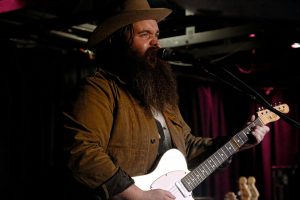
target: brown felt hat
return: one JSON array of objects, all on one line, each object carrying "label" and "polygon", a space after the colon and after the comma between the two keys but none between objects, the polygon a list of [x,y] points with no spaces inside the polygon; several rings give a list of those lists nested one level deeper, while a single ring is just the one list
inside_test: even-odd
[{"label": "brown felt hat", "polygon": [[125,0],[123,4],[122,9],[115,15],[105,20],[98,26],[95,29],[88,40],[87,47],[89,48],[93,47],[119,29],[127,25],[134,23],[138,21],[152,19],[158,22],[162,20],[168,16],[173,10],[166,8],[150,8],[149,4],[148,4],[147,0]]}]

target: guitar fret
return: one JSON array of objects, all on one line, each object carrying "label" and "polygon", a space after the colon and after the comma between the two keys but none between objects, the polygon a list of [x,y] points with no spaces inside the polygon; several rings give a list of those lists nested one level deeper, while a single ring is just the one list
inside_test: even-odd
[{"label": "guitar fret", "polygon": [[203,175],[205,178],[205,170],[203,168],[202,164],[197,167]]},{"label": "guitar fret", "polygon": [[232,147],[231,147],[229,142],[225,144],[225,146],[227,150],[230,154],[228,155],[230,155],[234,154],[230,151],[232,151]]},{"label": "guitar fret", "polygon": [[198,184],[197,180],[195,179],[193,179],[192,186],[192,188],[195,188]]},{"label": "guitar fret", "polygon": [[[223,148],[220,149],[223,153],[220,155],[225,155],[226,156],[224,160],[224,161],[228,159],[229,157],[223,149],[225,148]],[[223,157],[224,156],[222,156],[222,157]]]},{"label": "guitar fret", "polygon": [[257,118],[255,121],[255,124],[257,122],[256,126],[257,125],[261,126],[265,124],[261,121],[261,118]]},{"label": "guitar fret", "polygon": [[183,185],[186,187],[189,192],[190,190],[191,192],[192,188],[190,185],[189,176],[185,176],[182,180]]},{"label": "guitar fret", "polygon": [[[190,173],[184,177],[183,180],[184,181],[189,185],[190,188],[191,183],[190,179],[193,174],[194,173]],[[204,178],[202,178],[201,173],[204,174],[206,171],[202,169],[201,171],[200,167],[200,165],[197,169],[199,175],[200,175],[202,179],[201,182],[205,177],[204,175]],[[200,172],[198,170],[199,168]]]},{"label": "guitar fret", "polygon": [[212,170],[214,170],[216,167],[214,160],[210,157],[209,161],[208,159],[208,164],[210,165]]},{"label": "guitar fret", "polygon": [[208,174],[206,170],[206,173],[209,175],[211,171],[210,172],[210,168],[207,164],[207,162],[204,162],[204,166],[208,169],[209,173]]},{"label": "guitar fret", "polygon": [[188,180],[186,180],[189,185],[190,185],[191,181],[190,178],[192,177],[190,175],[185,178]]},{"label": "guitar fret", "polygon": [[[243,139],[244,143],[248,141],[249,139],[247,135],[248,134],[243,131],[242,133],[244,134],[241,135],[242,139]],[[242,136],[243,136],[244,137],[242,137]]]},{"label": "guitar fret", "polygon": [[[205,173],[209,174],[203,167],[203,166],[200,165],[192,172],[185,176],[182,180],[183,184],[185,185],[188,190],[189,191],[190,191],[194,188],[206,178]],[[199,178],[198,179],[195,179],[193,176],[195,173],[195,177]],[[199,175],[200,176],[200,180],[199,177]],[[202,169],[200,168],[202,167]]]},{"label": "guitar fret", "polygon": [[242,146],[244,143],[242,139],[241,141],[241,137],[240,139],[239,134],[237,134],[237,135],[233,137],[234,141],[240,146]]},{"label": "guitar fret", "polygon": [[216,159],[218,166],[222,163],[219,161],[217,155],[216,157],[216,153],[212,155],[216,158]]},{"label": "guitar fret", "polygon": [[196,176],[198,179],[198,180],[202,181],[203,179],[203,177],[202,177],[200,172],[199,169],[196,168],[195,171]]},{"label": "guitar fret", "polygon": [[[243,135],[239,134],[236,136],[240,139],[237,140],[242,141],[243,145],[247,140],[245,142],[241,136]],[[243,133],[243,132],[242,131],[242,133]]]},{"label": "guitar fret", "polygon": [[[203,169],[201,170],[204,176],[206,173],[208,175],[210,174],[206,171],[208,170],[205,170],[204,166],[205,162],[203,165],[202,163],[200,167]],[[206,177],[207,177],[207,176],[206,175]]]},{"label": "guitar fret", "polygon": [[200,176],[201,177],[200,182],[202,182],[205,178],[204,174],[202,173],[200,169],[196,168],[196,170]]},{"label": "guitar fret", "polygon": [[[200,165],[196,168],[198,169],[194,171],[199,173],[197,174],[199,174],[201,178],[200,182],[201,182],[209,175],[213,172],[213,169],[209,165],[208,161],[210,161],[209,160],[205,161]],[[199,184],[198,182],[197,184]]]},{"label": "guitar fret", "polygon": [[258,118],[253,122],[254,125],[258,125],[259,126],[264,125],[261,120],[262,119]]},{"label": "guitar fret", "polygon": [[192,173],[191,176],[191,185],[192,187],[197,186],[196,180],[194,176],[192,175],[195,173]]},{"label": "guitar fret", "polygon": [[242,138],[245,144],[249,139],[247,135],[249,134],[248,133],[244,131],[243,131],[241,135],[240,135]]},{"label": "guitar fret", "polygon": [[229,150],[227,148],[225,144],[224,147],[222,150],[225,154],[227,157],[228,159],[230,155],[231,155]]},{"label": "guitar fret", "polygon": [[249,133],[251,132],[251,128],[255,126],[254,125],[253,122],[251,125],[253,126],[248,126],[246,129],[248,134]]},{"label": "guitar fret", "polygon": [[232,140],[231,140],[233,144],[237,147],[238,150],[240,147],[239,143],[237,142],[236,141],[233,137]]},{"label": "guitar fret", "polygon": [[195,184],[194,180],[195,182],[195,179],[191,179],[190,186],[190,188],[194,188]]},{"label": "guitar fret", "polygon": [[233,147],[232,141],[229,141],[229,143],[233,150],[232,154],[236,151],[238,150],[234,148],[236,147],[234,145]]},{"label": "guitar fret", "polygon": [[224,159],[223,155],[224,157],[224,153],[220,153],[220,151],[219,149],[216,153],[218,154],[220,159],[221,159],[221,162],[219,163],[221,163],[227,159]]},{"label": "guitar fret", "polygon": [[211,155],[209,162],[210,167],[211,166],[212,171],[215,171],[213,170],[217,168],[217,167],[215,162],[213,158],[212,157]]}]

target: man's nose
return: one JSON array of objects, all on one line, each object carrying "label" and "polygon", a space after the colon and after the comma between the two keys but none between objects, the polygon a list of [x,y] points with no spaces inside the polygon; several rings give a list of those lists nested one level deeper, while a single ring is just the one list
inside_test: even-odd
[{"label": "man's nose", "polygon": [[158,38],[159,37],[152,37],[151,42],[150,40],[150,45],[153,47],[159,47],[160,49],[160,44]]}]

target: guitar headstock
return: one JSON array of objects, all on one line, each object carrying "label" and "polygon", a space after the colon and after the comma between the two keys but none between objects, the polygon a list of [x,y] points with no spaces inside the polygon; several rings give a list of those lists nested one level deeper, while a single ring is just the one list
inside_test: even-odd
[{"label": "guitar headstock", "polygon": [[246,177],[242,176],[241,176],[238,181],[239,183],[239,191],[240,199],[243,200],[250,200],[251,198],[251,192],[247,183],[247,181],[248,181]]},{"label": "guitar headstock", "polygon": [[251,193],[251,200],[258,200],[259,195],[260,195],[255,185],[256,181],[255,177],[251,176],[249,176],[247,182],[248,182],[248,186]]},{"label": "guitar headstock", "polygon": [[[261,110],[257,112],[258,117],[259,117],[264,124],[268,124],[267,123],[276,121],[280,119],[280,117],[276,114],[267,109],[263,109],[265,110]],[[289,106],[286,104],[282,104],[272,107],[282,113],[288,113],[289,111]]]}]

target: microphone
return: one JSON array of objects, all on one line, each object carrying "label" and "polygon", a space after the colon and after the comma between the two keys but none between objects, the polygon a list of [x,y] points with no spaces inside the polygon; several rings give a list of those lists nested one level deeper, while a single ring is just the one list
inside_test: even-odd
[{"label": "microphone", "polygon": [[180,50],[176,50],[168,48],[159,48],[157,52],[157,56],[161,59],[167,61],[180,61],[184,62],[191,63],[195,62],[197,60],[194,56],[194,55],[185,51]]},{"label": "microphone", "polygon": [[159,48],[157,51],[157,57],[163,60],[168,61],[180,61],[186,64],[192,64],[193,66],[201,68],[203,70],[208,73],[211,73],[215,71],[219,71],[219,69],[217,68],[222,68],[214,65],[215,61],[213,61],[209,59],[205,59],[203,58],[201,59],[193,55],[195,54],[188,52],[185,50],[177,50],[169,48]]}]

